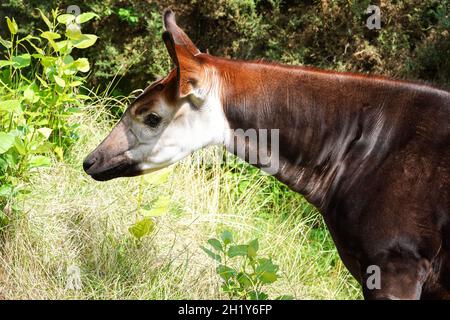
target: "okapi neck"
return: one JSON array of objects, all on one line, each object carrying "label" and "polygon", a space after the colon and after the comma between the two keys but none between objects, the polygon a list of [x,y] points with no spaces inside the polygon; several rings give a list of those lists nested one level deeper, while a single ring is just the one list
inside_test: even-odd
[{"label": "okapi neck", "polygon": [[[231,129],[279,130],[279,170],[273,175],[295,191],[303,194],[312,204],[321,209],[328,209],[333,199],[343,197],[350,186],[376,168],[377,164],[387,155],[392,143],[395,128],[394,121],[386,121],[386,111],[397,117],[403,110],[387,110],[385,102],[389,95],[395,94],[390,86],[381,81],[368,81],[364,77],[321,71],[311,70],[306,68],[254,62],[221,61],[219,67],[223,83],[222,100],[225,114]],[[249,146],[256,150],[259,146]]]}]

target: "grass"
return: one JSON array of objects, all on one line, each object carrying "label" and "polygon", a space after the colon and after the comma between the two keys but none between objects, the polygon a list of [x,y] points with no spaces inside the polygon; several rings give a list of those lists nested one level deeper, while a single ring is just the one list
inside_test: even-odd
[{"label": "grass", "polygon": [[[0,237],[0,298],[7,299],[217,299],[226,297],[220,290],[220,280],[215,271],[216,264],[199,248],[225,228],[232,230],[239,243],[258,237],[262,254],[269,256],[280,266],[281,279],[269,286],[267,291],[271,297],[284,294],[291,294],[297,299],[352,299],[361,298],[359,287],[343,266],[320,216],[301,196],[290,191],[284,186],[253,168],[239,163],[225,166],[215,163],[205,163],[205,156],[219,152],[218,147],[198,152],[167,170],[167,178],[158,173],[135,178],[118,179],[107,182],[96,182],[83,173],[81,163],[86,154],[95,147],[110,130],[112,123],[106,120],[105,111],[113,101],[103,100],[101,104],[89,107],[88,111],[73,120],[81,124],[79,141],[63,162],[54,161],[52,167],[38,170],[30,182],[29,193],[17,200],[18,211],[10,217],[10,223]],[[168,214],[156,218],[156,230],[138,244],[127,229],[140,218],[138,209],[141,197],[144,203],[151,203],[161,195],[168,195],[172,199]],[[68,268],[74,265],[81,269],[82,290],[73,290],[66,288]]]}]

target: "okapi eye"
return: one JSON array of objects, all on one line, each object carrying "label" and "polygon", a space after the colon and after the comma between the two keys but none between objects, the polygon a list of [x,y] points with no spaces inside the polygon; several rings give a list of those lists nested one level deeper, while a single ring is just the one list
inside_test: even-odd
[{"label": "okapi eye", "polygon": [[164,85],[160,83],[156,85],[155,89],[158,91],[162,91],[164,87]]},{"label": "okapi eye", "polygon": [[154,113],[151,113],[145,118],[144,123],[147,125],[153,128],[154,128],[161,122],[161,118],[158,114]]}]

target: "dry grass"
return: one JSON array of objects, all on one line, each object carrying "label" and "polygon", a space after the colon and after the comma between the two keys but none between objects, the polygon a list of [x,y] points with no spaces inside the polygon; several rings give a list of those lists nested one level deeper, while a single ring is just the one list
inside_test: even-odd
[{"label": "dry grass", "polygon": [[[57,162],[50,168],[39,170],[30,183],[30,193],[18,200],[19,211],[11,219],[11,223],[3,233],[0,248],[0,298],[12,299],[208,299],[227,298],[220,291],[220,281],[215,272],[215,264],[199,247],[224,228],[231,229],[240,243],[259,237],[262,254],[271,256],[280,267],[282,278],[266,289],[271,297],[288,293],[299,299],[347,299],[360,298],[359,288],[340,262],[327,232],[323,228],[320,216],[299,196],[286,191],[271,179],[242,166],[237,173],[225,170],[218,164],[204,165],[200,152],[171,168],[168,181],[158,181],[154,174],[139,178],[121,179],[100,183],[88,178],[81,170],[81,160],[108,132],[111,125],[102,119],[102,112],[97,112],[98,117],[83,115],[78,119],[82,124],[81,139],[64,162]],[[145,203],[150,203],[162,194],[171,196],[170,213],[155,219],[157,226],[153,234],[138,244],[127,230],[139,217],[138,202],[140,188]],[[68,266],[77,266],[81,269],[82,290],[66,289]],[[250,182],[242,186],[242,181]]]}]

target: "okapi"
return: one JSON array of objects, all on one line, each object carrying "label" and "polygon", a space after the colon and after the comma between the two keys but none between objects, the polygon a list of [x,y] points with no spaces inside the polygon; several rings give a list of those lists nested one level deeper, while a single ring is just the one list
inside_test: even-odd
[{"label": "okapi", "polygon": [[[177,25],[172,11],[168,10],[163,14],[164,27],[163,40],[175,66],[165,78],[149,85],[127,109],[114,129],[83,163],[84,170],[95,180],[101,181],[144,174],[173,164],[198,149],[215,144],[222,144],[235,154],[233,129],[279,129],[278,169],[274,176],[316,206],[322,214],[344,264],[361,285],[365,299],[450,299],[450,93],[427,85],[375,76],[319,70],[314,68],[250,61],[238,61],[215,57],[201,52]],[[380,287],[369,288],[367,282],[371,274],[366,271],[376,265],[380,271]],[[259,146],[245,137],[237,142],[245,144],[249,151]],[[258,160],[257,167],[263,167]]]}]

